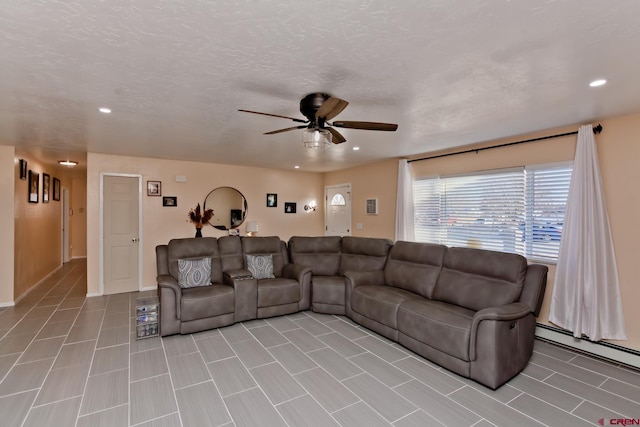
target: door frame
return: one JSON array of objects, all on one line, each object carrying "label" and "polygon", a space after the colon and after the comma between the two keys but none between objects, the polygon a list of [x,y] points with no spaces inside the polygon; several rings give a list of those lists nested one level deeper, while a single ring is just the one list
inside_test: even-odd
[{"label": "door frame", "polygon": [[328,211],[330,206],[330,202],[328,199],[328,190],[330,189],[342,187],[348,187],[348,194],[349,198],[348,202],[349,230],[346,235],[349,236],[353,235],[352,230],[352,183],[343,183],[341,184],[326,185],[324,188],[325,206],[324,212],[325,234],[326,236],[328,224]]},{"label": "door frame", "polygon": [[140,174],[133,174],[100,172],[99,209],[99,295],[104,295],[104,178],[107,176],[122,177],[137,178],[138,182],[138,232],[139,236],[138,249],[138,290],[142,292],[143,274],[143,244],[144,240],[142,235],[143,233],[142,203],[143,189],[143,176]]},{"label": "door frame", "polygon": [[70,253],[70,247],[71,243],[69,239],[70,238],[69,227],[70,221],[69,214],[70,204],[69,199],[70,195],[69,193],[69,189],[65,187],[61,187],[61,227],[62,231],[61,242],[61,265],[71,260]]}]

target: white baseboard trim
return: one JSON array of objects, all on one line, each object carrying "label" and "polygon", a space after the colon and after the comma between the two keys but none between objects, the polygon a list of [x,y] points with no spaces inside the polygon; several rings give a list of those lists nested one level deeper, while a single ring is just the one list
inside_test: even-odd
[{"label": "white baseboard trim", "polygon": [[0,308],[8,307],[12,307],[16,305],[15,304],[14,302],[0,302]]},{"label": "white baseboard trim", "polygon": [[71,260],[80,259],[85,259],[87,258],[86,254],[85,256],[75,256],[71,257]]},{"label": "white baseboard trim", "polygon": [[549,341],[606,359],[636,368],[640,368],[640,352],[636,350],[605,342],[593,342],[586,339],[575,338],[570,334],[560,329],[545,325],[538,324],[535,334],[536,336]]},{"label": "white baseboard trim", "polygon": [[87,298],[92,297],[104,296],[103,295],[102,293],[87,293],[86,296]]},{"label": "white baseboard trim", "polygon": [[140,290],[143,291],[149,291],[156,290],[157,288],[157,286],[146,286],[148,287],[144,287]]}]

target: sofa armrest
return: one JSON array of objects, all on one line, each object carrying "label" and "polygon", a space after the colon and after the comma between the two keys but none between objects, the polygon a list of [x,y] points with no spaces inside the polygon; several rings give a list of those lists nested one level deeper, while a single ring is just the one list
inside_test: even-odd
[{"label": "sofa armrest", "polygon": [[309,274],[310,276],[312,270],[311,267],[306,266],[297,264],[291,263],[284,265],[282,272],[282,277],[296,280],[301,283],[303,283],[305,274]]},{"label": "sofa armrest", "polygon": [[224,283],[231,285],[231,280],[238,279],[249,279],[253,278],[253,277],[250,271],[245,269],[234,269],[232,270],[228,270],[223,273],[224,279]]},{"label": "sofa armrest", "polygon": [[296,280],[300,285],[300,293],[299,310],[301,311],[309,309],[311,298],[311,284],[312,268],[308,266],[291,263],[284,265],[282,273],[283,277]]},{"label": "sofa armrest", "polygon": [[384,284],[384,271],[380,270],[370,270],[366,271],[346,271],[344,274],[346,279],[345,290],[345,313],[348,317],[352,318],[351,301],[351,296],[354,289],[359,286],[370,285],[375,285],[379,286]]},{"label": "sofa armrest", "polygon": [[167,300],[167,290],[170,295],[172,291],[174,296],[175,312],[178,319],[180,318],[180,304],[182,289],[179,285],[177,280],[173,276],[161,274],[157,276],[157,282],[159,290],[159,293],[164,294],[159,296],[165,296],[160,301]]},{"label": "sofa armrest", "polygon": [[548,267],[540,264],[530,264],[527,269],[524,285],[519,301],[528,305],[529,305],[531,311],[536,318],[539,314],[542,304],[547,282]]},{"label": "sofa armrest", "polygon": [[234,298],[235,302],[234,313],[234,321],[238,322],[255,319],[257,316],[257,281],[248,270],[240,269],[225,271],[223,275],[224,284],[234,288]]},{"label": "sofa armrest", "polygon": [[473,318],[470,333],[469,354],[470,360],[474,361],[476,358],[476,349],[478,340],[485,339],[492,339],[489,337],[478,337],[478,330],[481,322],[486,321],[511,322],[525,317],[531,313],[531,308],[526,304],[517,302],[501,306],[485,308],[477,312],[476,313]]}]

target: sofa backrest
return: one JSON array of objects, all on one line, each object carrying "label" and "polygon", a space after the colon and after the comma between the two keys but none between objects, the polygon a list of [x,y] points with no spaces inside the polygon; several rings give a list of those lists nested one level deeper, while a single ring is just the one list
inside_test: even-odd
[{"label": "sofa backrest", "polygon": [[340,266],[342,237],[338,236],[328,236],[308,237],[294,236],[289,239],[288,244],[290,259],[292,263],[312,267],[312,275],[321,276],[335,276],[339,274]]},{"label": "sofa backrest", "polygon": [[391,249],[385,268],[385,284],[407,290],[431,299],[442,267],[447,247],[442,245],[401,241],[397,241]]},{"label": "sofa backrest", "polygon": [[167,256],[168,270],[170,275],[177,279],[179,278],[178,263],[178,259],[194,259],[211,258],[211,280],[215,283],[222,283],[222,269],[217,239],[213,237],[205,237],[201,238],[188,238],[174,239],[170,240],[167,246]]},{"label": "sofa backrest", "polygon": [[380,238],[373,238],[346,236],[342,238],[342,244],[339,274],[342,275],[347,271],[383,270],[385,266],[389,252],[393,244],[391,240]]},{"label": "sofa backrest", "polygon": [[243,256],[244,256],[244,268],[247,268],[246,255],[272,255],[273,259],[273,272],[276,277],[282,277],[282,270],[285,264],[288,264],[288,258],[286,246],[277,236],[272,236],[270,237],[242,237],[241,239]]},{"label": "sofa backrest", "polygon": [[477,311],[488,307],[504,305],[518,301],[523,288],[527,269],[526,259],[520,255],[479,249],[453,247],[455,248],[448,248],[445,256],[442,270],[438,278],[432,299],[446,302]]},{"label": "sofa backrest", "polygon": [[223,272],[226,271],[245,268],[244,265],[244,258],[242,252],[241,238],[238,236],[225,236],[218,238],[218,243],[220,254]]}]

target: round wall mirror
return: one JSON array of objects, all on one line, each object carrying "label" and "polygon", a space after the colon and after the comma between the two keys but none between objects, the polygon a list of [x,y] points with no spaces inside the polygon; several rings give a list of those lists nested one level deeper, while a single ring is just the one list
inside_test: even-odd
[{"label": "round wall mirror", "polygon": [[230,187],[220,187],[211,191],[206,197],[204,203],[204,209],[213,209],[213,215],[209,223],[212,227],[222,230],[227,230],[238,227],[243,223],[247,213],[247,203],[245,197],[237,189]]}]

